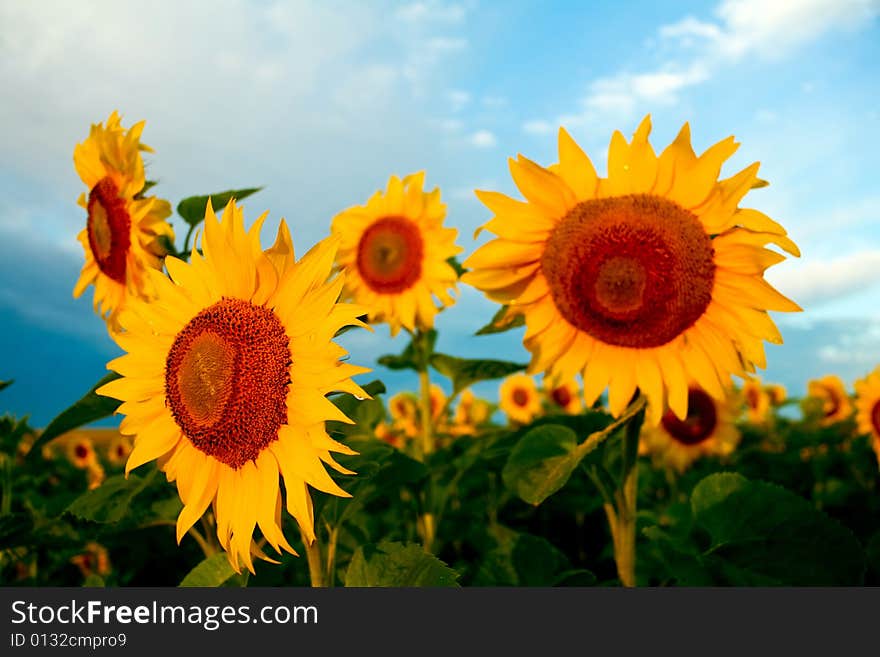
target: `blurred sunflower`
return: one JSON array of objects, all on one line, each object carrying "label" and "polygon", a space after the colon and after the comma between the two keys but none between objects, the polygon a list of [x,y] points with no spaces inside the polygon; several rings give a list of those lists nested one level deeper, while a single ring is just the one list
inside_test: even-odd
[{"label": "blurred sunflower", "polygon": [[491,405],[485,400],[477,397],[469,387],[461,393],[453,416],[451,432],[456,435],[472,435],[476,433],[478,428],[489,420],[491,413]]},{"label": "blurred sunflower", "polygon": [[665,412],[658,426],[644,425],[640,439],[640,453],[650,455],[656,464],[662,467],[670,467],[680,473],[687,469],[696,459],[706,456],[726,456],[733,452],[739,443],[740,435],[734,424],[737,408],[733,394],[721,401],[715,399],[697,386],[693,385],[688,390],[688,414],[684,420],[680,419],[669,409]]},{"label": "blurred sunflower", "polygon": [[92,125],[89,137],[74,148],[74,162],[77,173],[90,191],[79,196],[78,204],[87,211],[87,224],[77,237],[84,249],[85,263],[72,294],[77,299],[91,283],[95,286],[93,304],[96,311],[106,320],[111,331],[118,331],[117,314],[130,297],[150,299],[155,291],[147,271],[161,269],[162,259],[174,237],[172,226],[165,221],[171,214],[170,204],[153,196],[144,198],[141,194],[145,185],[144,167],[140,151],[152,151],[139,141],[145,122],[139,122],[126,131],[121,125],[119,115],[114,111],[105,124]]},{"label": "blurred sunflower", "polygon": [[773,383],[775,384],[768,384],[765,389],[769,397],[770,403],[774,406],[778,406],[785,402],[787,395],[787,391],[784,385]]},{"label": "blurred sunflower", "polygon": [[744,402],[748,422],[758,425],[763,424],[768,419],[770,410],[771,399],[770,395],[759,379],[754,378],[745,380],[742,390],[742,398]]},{"label": "blurred sunflower", "polygon": [[445,393],[439,385],[435,384],[431,384],[429,391],[429,397],[432,423],[441,423],[446,419],[442,417],[447,398]]},{"label": "blurred sunflower", "polygon": [[352,450],[328,437],[324,421],[352,422],[326,397],[329,392],[342,391],[369,397],[350,377],[369,370],[339,360],[347,353],[331,340],[341,326],[365,325],[357,319],[364,309],[337,302],[344,281],[341,276],[329,281],[336,245],[332,239],[320,243],[296,262],[288,229],[282,219],[275,245],[264,253],[259,240],[265,212],[246,233],[242,211],[230,200],[219,222],[209,202],[201,244],[204,257],[194,247],[190,264],[168,257],[169,279],[157,271],[152,274],[158,297],[152,303],[135,302],[119,316],[124,332],[113,337],[126,354],[107,364],[123,377],[104,385],[97,393],[122,400],[120,433],[136,436],[125,473],[156,458],[169,481],[175,481],[184,507],[177,520],[178,542],[212,503],[218,538],[236,572],[242,563],[253,572],[252,554],[265,558],[252,539],[256,525],[276,552],[294,552],[281,530],[281,494],[279,478],[283,478],[288,512],[296,519],[305,541],[315,541],[313,513],[308,485],[335,496],[348,496],[327,473],[324,463],[344,474],[354,474],[337,463],[330,453],[354,454]]},{"label": "blurred sunflower", "polygon": [[824,427],[849,418],[854,410],[844,383],[840,377],[835,375],[827,375],[808,382],[808,398],[821,404],[820,412],[821,416],[820,422]]},{"label": "blurred sunflower", "polygon": [[554,411],[559,410],[568,414],[576,414],[581,412],[583,408],[580,396],[580,390],[575,380],[571,380],[563,382],[556,382],[551,378],[545,378],[544,385],[546,398],[550,401]]},{"label": "blurred sunflower", "polygon": [[127,436],[120,435],[113,438],[107,448],[107,457],[110,463],[114,465],[122,465],[126,460],[132,451],[131,439]]},{"label": "blurred sunflower", "polygon": [[871,436],[873,448],[880,464],[880,366],[864,378],[859,380],[854,384],[856,392],[856,420],[859,433]]},{"label": "blurred sunflower", "polygon": [[91,439],[84,435],[73,434],[67,442],[66,447],[66,451],[69,461],[76,467],[80,469],[87,469],[97,460],[95,450]]},{"label": "blurred sunflower", "polygon": [[389,400],[388,405],[393,427],[398,430],[402,431],[407,437],[414,437],[418,435],[418,398],[412,394],[407,392],[402,392],[392,396]]},{"label": "blurred sunflower", "polygon": [[585,401],[590,406],[607,387],[611,414],[619,416],[638,388],[649,398],[652,423],[658,424],[667,406],[680,418],[687,417],[688,381],[693,379],[712,396],[722,401],[732,374],[740,375],[766,365],[762,340],[781,344],[782,337],[766,311],[797,311],[801,308],[765,282],[763,272],[786,257],[763,247],[772,243],[797,256],[799,251],[781,226],[759,211],[737,207],[748,190],[766,184],[757,178],[758,163],[725,180],[717,180],[722,166],[738,147],[731,136],[697,157],[692,148],[688,124],[658,158],[648,140],[651,124],[646,116],[629,144],[617,130],[610,140],[607,179],[598,177],[590,160],[566,132],[559,129],[559,163],[546,169],[523,157],[509,161],[513,179],[526,200],[518,201],[495,192],[477,191],[477,195],[495,215],[483,228],[498,235],[466,259],[463,281],[480,289],[491,299],[509,306],[508,315],[523,314],[526,322],[525,345],[532,353],[530,373],[548,372],[564,381],[582,373]]},{"label": "blurred sunflower", "polygon": [[85,545],[83,552],[70,558],[70,562],[78,568],[84,579],[92,575],[106,576],[111,572],[111,568],[108,551],[105,547],[95,542],[90,542]]},{"label": "blurred sunflower", "polygon": [[[377,191],[364,206],[351,207],[333,218],[331,232],[341,239],[336,261],[338,268],[346,272],[344,295],[369,309],[369,322],[387,322],[393,336],[403,327],[409,330],[432,328],[435,314],[443,307],[453,305],[454,299],[447,290],[456,288],[457,273],[447,261],[463,250],[455,244],[457,229],[442,227],[447,207],[440,200],[440,190],[423,193],[424,171],[402,178],[391,176],[386,192]],[[441,305],[435,306],[435,296]]]},{"label": "blurred sunflower", "polygon": [[541,410],[541,399],[533,378],[524,374],[515,374],[506,378],[501,384],[499,390],[499,406],[511,421],[522,424],[528,424]]}]

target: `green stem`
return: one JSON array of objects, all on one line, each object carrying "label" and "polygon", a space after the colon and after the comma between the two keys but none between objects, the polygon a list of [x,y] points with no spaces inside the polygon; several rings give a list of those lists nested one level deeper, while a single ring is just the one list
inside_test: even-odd
[{"label": "green stem", "polygon": [[184,260],[189,260],[190,250],[189,246],[192,235],[196,226],[195,224],[190,224],[187,234],[186,234],[183,247],[178,256],[179,257]]},{"label": "green stem", "polygon": [[336,549],[338,537],[338,528],[330,529],[328,524],[328,534],[327,561],[325,571],[325,579],[326,585],[332,587],[335,583],[335,565]]},{"label": "green stem", "polygon": [[217,552],[214,548],[193,525],[188,532],[198,544],[207,559]]},{"label": "green stem", "polygon": [[322,562],[320,547],[316,538],[315,540],[310,542],[304,533],[301,531],[302,540],[305,548],[309,569],[311,584],[312,588],[322,588],[326,586],[323,575]]},{"label": "green stem", "polygon": [[617,495],[616,524],[612,531],[614,542],[615,559],[620,580],[625,587],[636,587],[635,567],[636,559],[636,517],[638,484],[637,480],[638,470],[637,464],[639,437],[644,417],[644,401],[639,410],[631,416],[626,426],[623,444],[623,454],[621,474],[621,486]]},{"label": "green stem", "polygon": [[[419,351],[422,356],[419,372],[420,392],[421,440],[421,449],[422,461],[426,462],[434,450],[433,413],[431,403],[431,387],[428,369],[431,355],[429,351],[429,341],[424,333],[420,329],[413,338],[419,342]],[[436,522],[433,513],[433,478],[429,475],[426,485],[424,505],[420,521],[424,549],[430,552],[436,533]]]}]

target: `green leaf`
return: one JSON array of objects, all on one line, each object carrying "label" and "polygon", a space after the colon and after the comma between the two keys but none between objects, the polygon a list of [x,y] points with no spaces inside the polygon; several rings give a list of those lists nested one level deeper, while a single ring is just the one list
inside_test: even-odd
[{"label": "green leaf", "polygon": [[119,400],[97,394],[96,390],[102,386],[121,377],[116,372],[110,372],[96,383],[83,397],[53,419],[33,444],[28,456],[41,453],[42,446],[54,438],[71,430],[87,424],[113,415],[121,403]]},{"label": "green leaf", "polygon": [[364,434],[372,434],[372,429],[384,418],[385,412],[384,404],[377,397],[386,391],[384,384],[380,380],[375,380],[361,387],[373,399],[360,399],[349,393],[341,393],[331,396],[331,400],[349,419],[353,420],[355,424],[332,421],[327,423],[328,431],[337,437]]},{"label": "green leaf", "polygon": [[14,381],[15,380],[0,380],[0,390],[2,390],[11,385]]},{"label": "green leaf", "polygon": [[177,210],[178,214],[189,224],[195,226],[204,220],[207,203],[210,198],[215,211],[220,210],[233,198],[239,201],[263,189],[263,187],[255,187],[221,192],[208,195],[187,197],[178,203]]},{"label": "green leaf", "polygon": [[144,186],[142,188],[135,196],[136,199],[143,199],[146,193],[157,184],[157,181],[145,180]]},{"label": "green leaf", "polygon": [[524,315],[520,313],[511,315],[507,315],[508,306],[502,306],[495,314],[490,322],[486,325],[478,330],[474,335],[483,335],[494,334],[508,331],[525,325],[525,319]]},{"label": "green leaf", "polygon": [[583,457],[578,451],[577,435],[570,428],[560,425],[550,424],[535,427],[527,432],[513,448],[502,472],[502,477],[506,486],[526,502],[537,506],[564,486]]},{"label": "green leaf", "polygon": [[710,543],[702,558],[723,584],[740,585],[837,586],[861,584],[865,569],[865,555],[858,541],[849,530],[795,494],[777,485],[752,481],[733,473],[718,473],[704,478],[693,490],[691,504],[695,525],[708,533]]},{"label": "green leaf", "polygon": [[369,544],[359,547],[351,559],[345,578],[345,586],[350,587],[457,587],[458,574],[441,561],[416,544],[404,544],[397,542],[383,542],[377,545]]},{"label": "green leaf", "polygon": [[495,360],[473,359],[464,359],[443,354],[434,354],[431,358],[430,364],[440,373],[450,378],[453,384],[453,395],[478,382],[503,378],[513,373],[525,370],[528,364],[524,364]]},{"label": "green leaf", "polygon": [[[571,571],[571,565],[566,555],[543,537],[515,531],[505,526],[496,524],[489,528],[489,533],[496,543],[496,547],[488,551],[479,566],[474,582],[474,586],[552,586],[570,575],[577,578]],[[568,582],[569,586],[578,584]],[[586,576],[581,573],[581,580]]]},{"label": "green leaf", "polygon": [[428,360],[433,351],[437,336],[436,330],[432,329],[420,335],[422,341],[412,338],[400,355],[382,355],[377,360],[378,364],[393,370],[411,369],[417,371],[421,371],[427,368]]},{"label": "green leaf", "polygon": [[108,478],[100,486],[81,495],[68,506],[66,511],[79,518],[100,523],[120,522],[130,510],[133,499],[143,491],[157,471],[153,470],[147,477],[142,478],[131,474],[127,480],[124,475],[116,475]]},{"label": "green leaf", "polygon": [[225,552],[221,552],[205,559],[192,569],[179,584],[180,587],[219,587],[232,577],[235,573]]},{"label": "green leaf", "polygon": [[457,276],[460,277],[467,271],[458,260],[456,257],[453,256],[447,259],[447,263],[455,270]]}]

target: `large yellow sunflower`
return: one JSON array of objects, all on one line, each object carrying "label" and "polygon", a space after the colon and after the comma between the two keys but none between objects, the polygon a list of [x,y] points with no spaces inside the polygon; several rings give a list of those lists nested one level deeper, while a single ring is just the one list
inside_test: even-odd
[{"label": "large yellow sunflower", "polygon": [[734,424],[737,408],[732,390],[726,399],[718,401],[697,386],[693,385],[688,390],[688,413],[684,419],[680,419],[670,410],[666,411],[658,426],[644,425],[640,439],[640,453],[650,455],[656,464],[683,472],[697,459],[706,456],[726,456],[733,452],[740,440],[740,435]]},{"label": "large yellow sunflower", "polygon": [[680,418],[687,417],[688,380],[693,379],[716,399],[722,399],[731,377],[766,366],[762,340],[778,343],[783,339],[766,311],[797,311],[801,309],[769,285],[762,276],[766,268],[785,259],[783,255],[763,247],[772,243],[797,256],[798,250],[781,226],[759,211],[737,207],[747,191],[764,183],[757,178],[758,163],[725,180],[717,180],[722,164],[738,148],[732,137],[716,144],[698,157],[693,153],[687,123],[673,143],[657,156],[648,140],[651,124],[645,117],[629,144],[618,131],[611,137],[607,178],[599,178],[587,156],[562,128],[559,134],[559,163],[546,169],[523,157],[510,161],[511,175],[526,200],[518,201],[495,192],[477,191],[478,196],[496,215],[483,227],[498,236],[466,259],[463,281],[483,290],[490,299],[510,306],[509,313],[525,315],[524,345],[533,353],[529,372],[548,372],[566,381],[581,372],[588,406],[607,388],[611,413],[619,416],[638,387],[650,399],[650,418],[658,424],[667,406]]},{"label": "large yellow sunflower", "polygon": [[142,197],[145,181],[141,151],[151,151],[149,147],[139,141],[145,122],[139,122],[126,131],[121,125],[119,115],[114,111],[105,124],[92,125],[89,137],[74,148],[74,164],[79,175],[90,191],[79,196],[78,204],[87,211],[87,224],[77,237],[84,249],[85,263],[72,293],[77,299],[91,283],[95,285],[93,306],[102,317],[108,320],[111,331],[118,330],[117,315],[130,297],[151,298],[154,291],[147,270],[162,269],[162,258],[166,253],[164,241],[173,241],[173,228],[164,220],[171,215],[170,203],[152,196]]},{"label": "large yellow sunflower", "polygon": [[844,383],[840,377],[835,375],[827,375],[808,382],[808,405],[811,399],[819,402],[821,418],[820,422],[824,427],[848,419],[854,410]]},{"label": "large yellow sunflower", "polygon": [[880,464],[880,366],[869,375],[854,384],[856,395],[856,417],[858,432],[871,436],[872,446]]},{"label": "large yellow sunflower", "polygon": [[457,229],[442,227],[447,207],[441,202],[439,188],[427,193],[423,192],[424,173],[420,172],[401,179],[392,175],[386,192],[377,191],[364,206],[352,207],[338,214],[332,221],[331,231],[341,239],[336,265],[347,273],[344,295],[369,309],[369,322],[387,322],[393,336],[403,327],[411,331],[433,327],[435,314],[443,307],[455,303],[448,289],[456,290],[457,273],[447,261],[463,249],[455,244]]},{"label": "large yellow sunflower", "polygon": [[325,431],[325,420],[350,421],[325,395],[336,390],[367,396],[350,377],[369,370],[339,360],[347,353],[331,340],[343,325],[365,325],[357,319],[364,309],[337,302],[343,283],[342,276],[328,281],[336,248],[335,240],[324,240],[296,262],[286,224],[282,220],[275,245],[263,252],[258,237],[265,212],[246,233],[241,209],[230,201],[219,221],[208,203],[202,244],[204,258],[194,248],[190,264],[169,257],[166,262],[171,278],[151,271],[158,297],[152,302],[134,301],[118,317],[125,331],[113,337],[126,353],[107,365],[123,376],[99,389],[98,393],[124,401],[117,412],[125,415],[119,432],[136,437],[125,473],[156,458],[185,503],[177,522],[178,542],[212,502],[218,537],[236,571],[242,563],[253,571],[251,553],[263,556],[251,542],[256,525],[274,550],[293,552],[282,531],[279,477],[284,479],[287,508],[309,542],[316,538],[308,485],[332,495],[348,496],[327,474],[324,463],[343,473],[354,474],[336,463],[330,453],[354,454],[351,449],[331,439]]}]

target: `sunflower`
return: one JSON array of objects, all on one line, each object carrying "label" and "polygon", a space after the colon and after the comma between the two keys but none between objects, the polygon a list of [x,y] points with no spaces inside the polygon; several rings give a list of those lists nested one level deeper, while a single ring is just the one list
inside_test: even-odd
[{"label": "sunflower", "polygon": [[853,407],[844,383],[840,377],[835,375],[828,375],[808,382],[808,397],[820,405],[821,425],[826,426],[848,419],[852,413]]},{"label": "sunflower", "polygon": [[392,421],[392,425],[395,430],[402,431],[406,436],[411,437],[417,436],[419,432],[418,407],[418,398],[412,394],[407,392],[402,392],[392,396],[389,400],[389,411]]},{"label": "sunflower", "polygon": [[770,403],[774,406],[778,406],[784,403],[787,397],[787,391],[784,385],[773,383],[775,384],[768,384],[765,388],[770,400]]},{"label": "sunflower", "polygon": [[[457,273],[447,261],[463,250],[455,244],[457,229],[442,227],[447,207],[440,200],[440,190],[423,193],[424,171],[402,178],[391,176],[386,192],[377,191],[365,205],[350,208],[338,214],[332,221],[331,232],[341,238],[336,267],[346,272],[345,296],[368,308],[369,322],[387,322],[393,336],[403,327],[409,330],[432,328],[436,312],[455,302],[448,289],[456,289]],[[435,305],[435,296],[441,305]]]},{"label": "sunflower", "polygon": [[139,141],[145,122],[139,122],[126,131],[122,128],[118,114],[113,111],[104,127],[101,123],[92,126],[89,137],[74,148],[74,162],[77,173],[90,191],[80,195],[77,203],[87,211],[87,224],[77,237],[84,249],[85,263],[72,294],[77,299],[91,283],[95,286],[93,306],[106,321],[112,332],[118,330],[117,314],[130,297],[150,299],[155,291],[147,271],[161,268],[167,245],[173,242],[173,228],[164,220],[171,215],[170,203],[155,197],[141,197],[145,184],[144,167],[140,151],[152,150]]},{"label": "sunflower", "polygon": [[339,360],[347,353],[331,340],[341,326],[365,325],[357,319],[364,309],[337,302],[343,283],[342,276],[328,281],[336,248],[335,240],[324,240],[296,262],[288,230],[282,219],[275,245],[263,252],[258,241],[265,212],[246,233],[242,211],[230,200],[219,222],[209,202],[207,206],[201,256],[194,246],[191,264],[168,257],[169,279],[157,271],[151,273],[158,294],[154,302],[135,301],[118,318],[125,331],[113,337],[126,354],[107,364],[123,377],[101,387],[97,393],[122,400],[120,433],[136,436],[125,473],[156,458],[169,481],[175,481],[184,507],[177,520],[178,542],[212,503],[218,538],[237,572],[241,563],[253,572],[251,553],[264,557],[252,541],[256,525],[279,555],[282,549],[294,554],[281,529],[281,495],[279,478],[284,479],[287,507],[308,543],[315,540],[313,513],[308,485],[331,495],[348,496],[325,471],[324,463],[344,474],[354,474],[337,463],[330,453],[355,454],[351,449],[331,439],[325,431],[325,420],[351,422],[325,395],[340,390],[364,397],[369,397],[350,377],[369,370]]},{"label": "sunflower", "polygon": [[132,450],[131,439],[127,436],[120,435],[113,438],[107,448],[107,456],[110,463],[117,466],[125,463]]},{"label": "sunflower", "polygon": [[67,442],[67,455],[70,462],[76,467],[80,469],[88,469],[92,464],[96,463],[96,453],[91,439],[84,435],[77,434],[73,434]]},{"label": "sunflower", "polygon": [[856,417],[858,432],[871,436],[872,446],[880,464],[880,366],[869,375],[854,384],[857,396],[855,405],[857,413]]},{"label": "sunflower", "polygon": [[541,400],[534,379],[530,376],[523,374],[515,374],[506,378],[501,384],[499,390],[499,405],[502,411],[506,413],[511,421],[522,424],[528,424],[541,410]]},{"label": "sunflower", "polygon": [[771,398],[767,390],[758,379],[747,379],[744,384],[742,390],[742,398],[744,402],[748,422],[755,424],[762,424],[768,419],[770,410]]},{"label": "sunflower", "polygon": [[469,387],[461,393],[454,413],[450,430],[455,435],[474,435],[478,428],[489,420],[491,413],[491,405],[485,400],[477,397]]},{"label": "sunflower", "polygon": [[90,542],[85,545],[83,552],[70,558],[70,562],[78,568],[85,579],[92,575],[106,576],[111,572],[111,568],[108,551],[105,547],[95,542]]},{"label": "sunflower", "polygon": [[509,306],[508,314],[525,316],[524,344],[532,353],[529,373],[547,372],[564,380],[582,374],[585,401],[590,406],[607,387],[611,414],[620,415],[638,387],[649,399],[652,423],[658,424],[667,406],[681,419],[687,416],[688,380],[694,379],[713,397],[722,401],[731,374],[740,375],[766,365],[762,340],[781,344],[782,337],[766,311],[797,311],[801,308],[771,287],[762,277],[766,268],[786,258],[764,246],[772,243],[797,256],[799,251],[780,225],[756,210],[737,207],[748,190],[766,184],[757,178],[758,163],[729,178],[717,180],[722,165],[738,147],[731,136],[697,157],[692,149],[687,123],[673,143],[657,157],[648,141],[651,124],[646,116],[629,144],[618,131],[610,139],[607,179],[598,177],[589,159],[563,128],[559,133],[559,163],[546,169],[521,156],[509,162],[513,179],[526,200],[517,201],[495,192],[477,191],[477,196],[495,215],[483,228],[498,235],[466,259],[463,281],[480,289],[491,299]]},{"label": "sunflower", "polygon": [[554,410],[560,410],[567,414],[577,414],[581,412],[583,408],[581,400],[579,387],[575,380],[571,380],[566,382],[556,382],[552,379],[545,378],[544,384],[546,396]]},{"label": "sunflower", "polygon": [[735,394],[731,391],[726,399],[718,401],[693,383],[688,390],[688,413],[685,419],[679,419],[670,409],[665,412],[658,426],[644,425],[640,439],[640,453],[650,455],[657,465],[670,467],[680,473],[687,469],[696,459],[705,456],[726,456],[733,452],[740,440],[740,435],[734,424],[736,412]]}]

